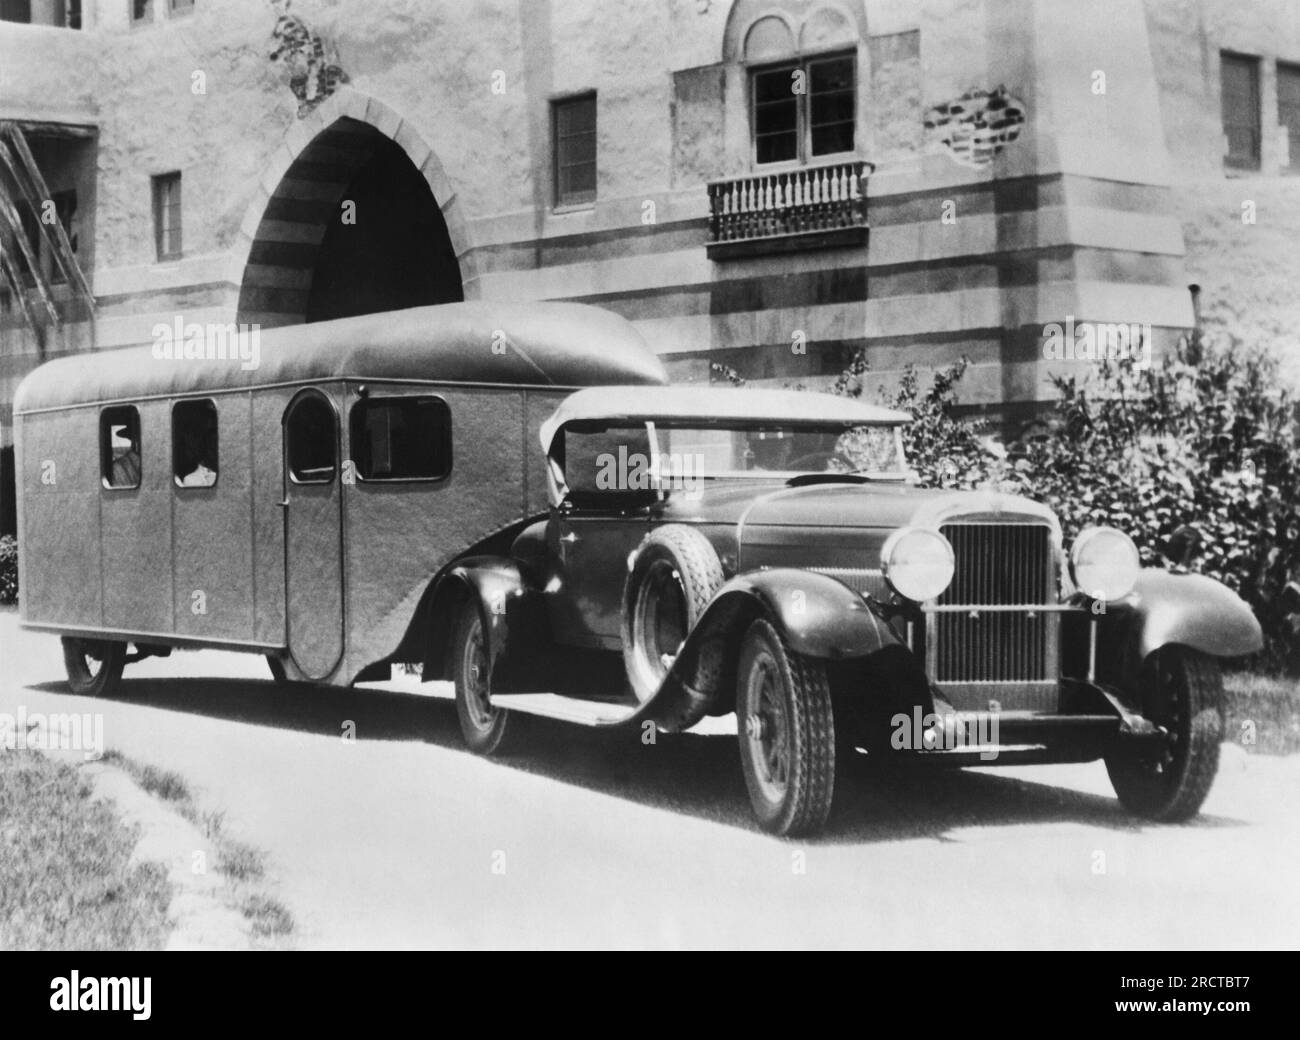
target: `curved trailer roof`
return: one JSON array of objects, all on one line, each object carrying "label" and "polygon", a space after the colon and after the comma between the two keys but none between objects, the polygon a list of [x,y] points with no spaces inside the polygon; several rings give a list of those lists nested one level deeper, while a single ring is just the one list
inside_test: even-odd
[{"label": "curved trailer roof", "polygon": [[513,304],[478,301],[409,309],[260,331],[258,368],[244,369],[239,360],[155,358],[153,345],[79,354],[48,362],[30,373],[19,386],[14,400],[14,414],[85,404],[339,379],[414,380],[454,383],[554,386],[568,388],[606,384],[666,384],[665,369],[636,328],[617,314],[594,307],[568,303]]}]

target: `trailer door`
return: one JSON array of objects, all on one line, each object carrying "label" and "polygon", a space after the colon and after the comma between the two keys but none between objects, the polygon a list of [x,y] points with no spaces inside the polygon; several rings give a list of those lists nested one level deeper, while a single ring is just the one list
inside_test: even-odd
[{"label": "trailer door", "polygon": [[297,666],[310,679],[325,679],[337,666],[343,655],[343,611],[342,524],[339,455],[339,416],[333,403],[327,395],[313,387],[297,394],[286,409],[283,420],[285,473],[284,478],[286,613],[288,647]]}]

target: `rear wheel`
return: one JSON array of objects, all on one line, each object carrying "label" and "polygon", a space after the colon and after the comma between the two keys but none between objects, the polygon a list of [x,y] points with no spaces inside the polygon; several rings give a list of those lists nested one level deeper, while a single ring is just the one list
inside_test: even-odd
[{"label": "rear wheel", "polygon": [[491,706],[491,668],[481,615],[475,604],[465,604],[458,623],[451,650],[456,709],[463,736],[472,751],[485,755],[500,754],[511,723],[510,712]]},{"label": "rear wheel", "polygon": [[622,638],[625,667],[631,688],[639,701],[645,702],[656,693],[673,664],[682,645],[725,580],[719,557],[706,537],[693,528],[672,523],[653,530],[638,547],[624,590]]},{"label": "rear wheel", "polygon": [[1145,717],[1165,731],[1163,739],[1107,755],[1106,768],[1121,804],[1134,814],[1158,821],[1175,822],[1186,820],[1198,814],[1217,772],[1224,727],[1222,711],[1223,685],[1217,660],[1185,646],[1167,646],[1155,652],[1142,669],[1138,685]]},{"label": "rear wheel", "polygon": [[830,691],[824,662],[792,652],[771,623],[761,619],[752,623],[743,640],[738,669],[737,710],[742,768],[755,816],[764,830],[784,837],[815,833],[824,825],[832,805],[835,767],[835,736]]},{"label": "rear wheel", "polygon": [[117,690],[125,663],[127,644],[122,642],[64,637],[62,643],[66,671],[70,688],[77,694],[91,696],[110,696]]}]

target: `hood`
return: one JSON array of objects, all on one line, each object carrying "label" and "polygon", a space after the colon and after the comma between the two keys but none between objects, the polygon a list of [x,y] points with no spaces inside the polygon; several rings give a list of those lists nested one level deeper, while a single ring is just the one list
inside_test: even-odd
[{"label": "hood", "polygon": [[1050,508],[1022,497],[990,490],[966,491],[923,489],[900,483],[827,483],[793,487],[755,482],[711,482],[695,500],[679,495],[670,498],[662,510],[663,521],[744,524],[743,526],[893,529],[909,525],[938,527],[953,517],[975,515],[992,519],[1030,517],[1058,526]]}]

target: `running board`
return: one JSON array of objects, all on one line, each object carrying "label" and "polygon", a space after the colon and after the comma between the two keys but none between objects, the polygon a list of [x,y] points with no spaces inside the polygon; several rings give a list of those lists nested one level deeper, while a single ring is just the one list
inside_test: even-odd
[{"label": "running board", "polygon": [[494,694],[490,699],[492,706],[522,713],[593,727],[606,727],[624,725],[642,710],[643,705],[631,705],[585,700],[552,693],[529,693],[525,694]]}]

